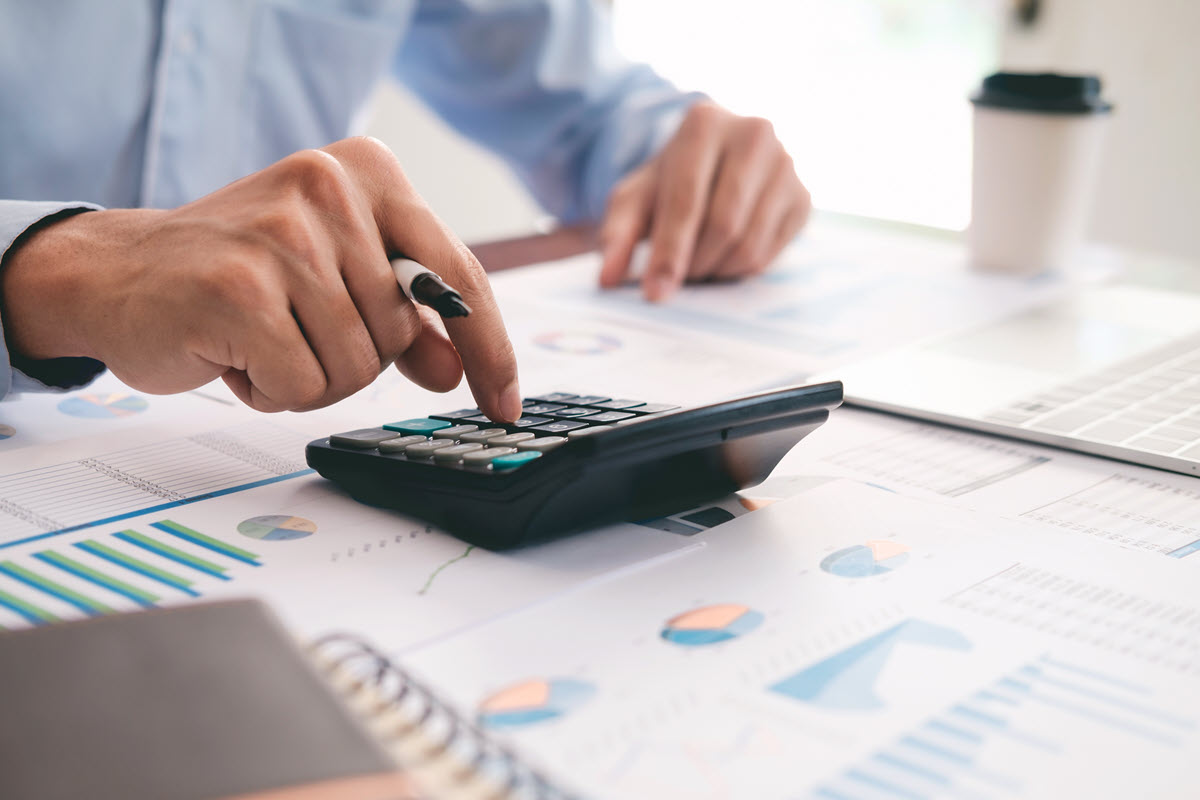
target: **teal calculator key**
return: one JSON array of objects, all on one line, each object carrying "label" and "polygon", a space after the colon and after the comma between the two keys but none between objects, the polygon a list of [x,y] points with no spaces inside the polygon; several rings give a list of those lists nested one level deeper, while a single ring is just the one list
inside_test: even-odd
[{"label": "teal calculator key", "polygon": [[428,435],[436,431],[451,427],[451,422],[426,418],[419,418],[384,424],[382,427],[386,430],[395,431],[408,435],[419,434]]},{"label": "teal calculator key", "polygon": [[502,471],[514,469],[542,456],[542,452],[532,451],[526,451],[500,456],[491,461],[493,469],[498,471]]}]

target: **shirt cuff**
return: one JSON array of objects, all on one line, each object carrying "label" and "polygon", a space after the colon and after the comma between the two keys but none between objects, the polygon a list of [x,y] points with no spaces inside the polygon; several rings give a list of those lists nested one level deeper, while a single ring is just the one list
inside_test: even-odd
[{"label": "shirt cuff", "polygon": [[[88,358],[60,358],[41,360],[30,359],[9,350],[0,323],[0,398],[21,391],[41,392],[69,390],[87,385],[106,369],[101,362]],[[90,210],[101,210],[100,206],[84,202],[35,202],[0,200],[0,271],[10,249],[19,244],[22,237],[57,217]]]}]

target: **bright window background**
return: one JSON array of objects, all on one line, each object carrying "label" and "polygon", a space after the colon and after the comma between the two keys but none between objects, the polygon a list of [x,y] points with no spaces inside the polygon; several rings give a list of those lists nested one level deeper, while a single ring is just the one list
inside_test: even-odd
[{"label": "bright window background", "polygon": [[617,42],[629,57],[646,61],[683,88],[699,88],[733,111],[770,118],[795,161],[819,208],[948,228],[963,229],[969,218],[971,116],[968,95],[997,62],[1003,9],[1002,0],[616,0],[614,12]]}]

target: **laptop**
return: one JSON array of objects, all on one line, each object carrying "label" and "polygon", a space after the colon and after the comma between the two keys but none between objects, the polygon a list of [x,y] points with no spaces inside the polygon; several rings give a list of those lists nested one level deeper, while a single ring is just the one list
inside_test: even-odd
[{"label": "laptop", "polygon": [[848,403],[1193,475],[1200,475],[1200,296],[1134,285],[1100,286],[974,329],[905,347],[838,370],[836,377],[844,381]]}]

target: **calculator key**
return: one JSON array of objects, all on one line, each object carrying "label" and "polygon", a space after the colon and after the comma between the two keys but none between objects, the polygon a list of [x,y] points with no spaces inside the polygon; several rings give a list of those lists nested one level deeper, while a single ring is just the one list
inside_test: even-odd
[{"label": "calculator key", "polygon": [[464,465],[471,466],[483,466],[489,464],[496,458],[517,453],[517,449],[513,447],[488,447],[483,449],[477,450],[464,454],[462,458]]},{"label": "calculator key", "polygon": [[462,460],[466,454],[483,449],[483,445],[478,443],[469,443],[465,444],[458,444],[436,450],[433,454],[434,462],[443,463],[454,463]]},{"label": "calculator key", "polygon": [[463,434],[459,438],[460,441],[469,443],[473,442],[486,443],[490,440],[507,434],[506,429],[500,428],[489,428]]},{"label": "calculator key", "polygon": [[585,395],[581,395],[573,398],[569,402],[575,405],[595,405],[609,401],[612,399],[606,396],[593,395],[589,396]]},{"label": "calculator key", "polygon": [[635,415],[627,412],[613,411],[607,411],[590,415],[581,419],[589,423],[611,423],[635,417]]},{"label": "calculator key", "polygon": [[643,401],[624,399],[613,399],[605,402],[593,403],[587,405],[592,405],[598,408],[603,408],[613,410],[621,410],[644,406],[647,404]]},{"label": "calculator key", "polygon": [[492,420],[485,415],[479,414],[480,415],[462,418],[458,421],[464,423],[494,424]]},{"label": "calculator key", "polygon": [[533,401],[537,403],[557,403],[574,402],[578,396],[574,394],[558,392],[529,398],[526,402]]},{"label": "calculator key", "polygon": [[585,415],[595,413],[596,409],[577,406],[566,406],[555,412],[548,413],[547,416],[554,418],[571,418]]},{"label": "calculator key", "polygon": [[517,444],[517,451],[529,451],[548,452],[566,443],[567,439],[561,436],[548,436],[536,438]]},{"label": "calculator key", "polygon": [[380,442],[398,437],[398,433],[380,428],[366,428],[346,432],[333,434],[329,438],[332,445],[339,447],[355,449],[370,449],[376,447]]},{"label": "calculator key", "polygon": [[513,423],[511,423],[512,427],[521,428],[526,428],[551,422],[550,418],[534,416],[523,416]]},{"label": "calculator key", "polygon": [[456,420],[481,414],[480,409],[476,408],[470,409],[463,409],[456,411],[430,415],[430,418],[446,420]]},{"label": "calculator key", "polygon": [[420,434],[429,435],[438,430],[450,427],[450,423],[445,421],[426,418],[419,418],[384,424],[382,427],[387,430],[396,431],[404,435]]},{"label": "calculator key", "polygon": [[526,451],[497,457],[491,463],[494,470],[502,471],[514,469],[539,457],[543,454],[536,451]]},{"label": "calculator key", "polygon": [[384,441],[379,444],[379,453],[400,453],[405,451],[410,445],[429,441],[426,436],[416,435],[410,435]]},{"label": "calculator key", "polygon": [[565,408],[563,404],[541,403],[523,407],[523,414],[540,415],[544,415]]},{"label": "calculator key", "polygon": [[499,447],[514,446],[521,442],[535,438],[535,434],[530,432],[523,431],[494,438],[488,440],[489,447]]},{"label": "calculator key", "polygon": [[563,434],[570,431],[581,428],[586,427],[586,423],[572,420],[561,420],[552,422],[547,420],[547,424],[541,425],[531,429],[538,433]]},{"label": "calculator key", "polygon": [[646,404],[629,409],[639,414],[657,414],[678,409],[680,406],[672,404],[660,403]]},{"label": "calculator key", "polygon": [[411,444],[405,450],[405,455],[414,458],[424,458],[431,457],[437,450],[456,446],[452,441],[444,439],[432,439],[424,442]]},{"label": "calculator key", "polygon": [[454,440],[460,438],[461,435],[473,433],[479,430],[478,425],[458,425],[436,431],[433,434],[433,438]]},{"label": "calculator key", "polygon": [[594,434],[600,432],[608,430],[614,430],[613,426],[603,425],[595,425],[571,431],[567,434],[568,440],[573,440]]}]

